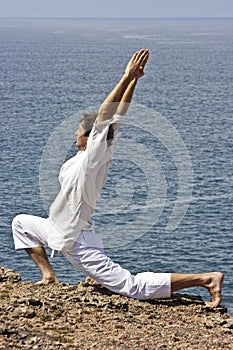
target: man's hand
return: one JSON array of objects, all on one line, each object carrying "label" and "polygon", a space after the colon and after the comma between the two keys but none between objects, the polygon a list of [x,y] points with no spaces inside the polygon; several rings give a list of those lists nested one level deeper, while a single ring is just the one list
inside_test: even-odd
[{"label": "man's hand", "polygon": [[124,74],[113,90],[109,94],[101,105],[99,109],[98,116],[96,120],[97,122],[101,122],[112,118],[112,117],[116,112],[123,115],[125,114],[131,101],[133,95],[134,89],[139,78],[144,75],[144,68],[147,62],[149,55],[149,49],[142,49],[134,54],[127,66]]},{"label": "man's hand", "polygon": [[134,54],[128,64],[125,71],[125,74],[131,78],[129,79],[137,79],[144,75],[144,68],[147,62],[149,55],[149,50],[147,49],[142,49]]}]

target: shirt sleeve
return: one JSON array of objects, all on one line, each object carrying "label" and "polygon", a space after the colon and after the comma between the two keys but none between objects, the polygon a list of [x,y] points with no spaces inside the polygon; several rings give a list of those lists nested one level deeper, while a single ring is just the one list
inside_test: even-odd
[{"label": "shirt sleeve", "polygon": [[[113,154],[114,146],[117,135],[123,116],[119,115],[114,115],[112,118],[101,122],[95,123],[92,129],[88,139],[87,145],[88,163],[87,165],[93,170],[97,167],[97,164],[101,165],[101,161],[107,161],[111,160]],[[107,139],[110,124],[114,125],[113,126],[114,134],[114,138],[112,143],[108,146]]]}]

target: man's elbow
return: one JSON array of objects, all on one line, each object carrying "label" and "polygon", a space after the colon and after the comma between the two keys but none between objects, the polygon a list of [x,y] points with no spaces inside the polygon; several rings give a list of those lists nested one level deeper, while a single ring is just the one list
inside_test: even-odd
[{"label": "man's elbow", "polygon": [[116,115],[116,113],[119,103],[113,102],[109,103],[106,103],[102,104],[100,108],[98,113],[97,122],[104,121],[112,118],[115,113]]},{"label": "man's elbow", "polygon": [[100,122],[108,120],[112,118],[115,113],[115,112],[108,110],[104,109],[100,109],[98,115],[97,120],[96,118],[96,122]]}]

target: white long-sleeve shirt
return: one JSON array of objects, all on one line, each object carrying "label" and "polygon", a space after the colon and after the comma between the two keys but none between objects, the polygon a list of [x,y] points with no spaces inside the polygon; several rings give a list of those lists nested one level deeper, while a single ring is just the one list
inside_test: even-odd
[{"label": "white long-sleeve shirt", "polygon": [[[116,134],[118,130],[123,117],[119,115],[114,115],[112,119],[94,124],[88,139],[86,151],[80,151],[63,165],[60,171],[59,178],[61,189],[50,208],[49,217],[48,246],[52,249],[58,251],[71,249],[82,230],[90,230],[92,226],[92,222],[91,218],[96,206],[96,202],[102,188],[106,181],[108,172],[112,159]],[[113,124],[114,132],[114,139],[111,145],[107,145],[107,136],[110,124]]]}]

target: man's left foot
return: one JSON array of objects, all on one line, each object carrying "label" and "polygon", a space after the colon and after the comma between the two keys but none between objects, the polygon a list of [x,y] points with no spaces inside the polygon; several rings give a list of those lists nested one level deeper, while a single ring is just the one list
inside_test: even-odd
[{"label": "man's left foot", "polygon": [[45,284],[56,283],[60,283],[57,277],[55,276],[48,276],[46,277],[42,277],[44,278],[40,281],[36,282],[36,284]]},{"label": "man's left foot", "polygon": [[210,279],[210,281],[207,286],[207,288],[212,298],[212,301],[210,302],[205,302],[206,306],[213,308],[215,308],[219,306],[222,300],[222,296],[221,294],[222,286],[221,288],[224,279],[224,275],[220,272],[214,272],[208,274]]}]

